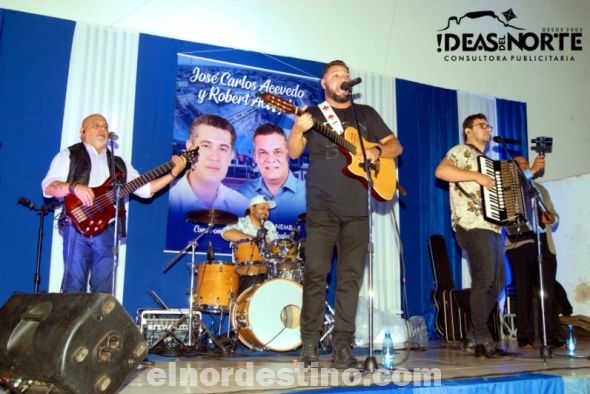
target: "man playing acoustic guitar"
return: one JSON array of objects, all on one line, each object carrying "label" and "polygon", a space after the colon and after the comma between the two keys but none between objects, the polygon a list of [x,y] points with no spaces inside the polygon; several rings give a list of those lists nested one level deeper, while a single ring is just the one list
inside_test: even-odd
[{"label": "man playing acoustic guitar", "polygon": [[[44,197],[63,198],[67,196],[76,197],[80,204],[78,208],[80,214],[91,214],[92,209],[85,210],[84,207],[92,207],[100,204],[112,209],[112,201],[105,197],[109,194],[96,195],[95,190],[110,178],[110,161],[113,155],[107,148],[109,133],[107,120],[101,114],[91,114],[84,119],[80,130],[81,142],[64,149],[56,155],[42,184]],[[91,292],[102,292],[111,293],[112,289],[114,233],[114,219],[99,233],[88,235],[87,231],[93,230],[73,224],[73,219],[68,211],[68,217],[65,221],[63,237],[64,276],[62,283],[62,292],[86,293],[89,282]],[[169,184],[185,168],[187,161],[185,157],[173,156],[171,162],[155,172],[164,175],[152,180],[133,192],[140,197],[148,198]],[[140,175],[131,165],[126,163],[120,157],[115,157],[116,172],[122,172],[122,182],[140,179]]]},{"label": "man playing acoustic guitar", "polygon": [[[355,321],[359,292],[362,281],[369,237],[367,195],[362,179],[346,175],[343,171],[349,161],[363,163],[362,154],[358,148],[352,156],[343,153],[342,144],[338,145],[318,130],[325,121],[339,134],[346,138],[355,137],[356,131],[349,134],[350,129],[356,127],[350,97],[350,88],[345,86],[350,82],[349,68],[343,61],[335,60],[326,65],[321,82],[326,101],[318,107],[311,107],[304,113],[296,118],[288,140],[288,145],[291,158],[298,158],[306,147],[309,151],[310,161],[306,182],[307,202],[307,229],[306,256],[301,323],[301,338],[303,343],[300,360],[306,367],[318,361],[318,345],[323,329],[327,276],[331,268],[334,246],[338,249],[335,323],[333,333],[332,365],[337,368],[356,368],[358,364],[351,347],[354,343]],[[402,145],[374,109],[365,105],[355,105],[363,138],[367,140],[367,159],[374,164],[378,164],[380,158],[393,159],[402,153]],[[395,191],[395,177],[391,186]],[[358,170],[349,168],[350,172]]]}]

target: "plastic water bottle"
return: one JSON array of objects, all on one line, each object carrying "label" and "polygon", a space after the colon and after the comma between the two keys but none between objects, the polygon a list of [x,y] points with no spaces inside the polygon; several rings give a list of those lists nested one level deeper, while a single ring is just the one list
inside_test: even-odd
[{"label": "plastic water bottle", "polygon": [[567,328],[566,339],[566,350],[568,355],[575,355],[576,353],[576,347],[577,343],[574,328],[572,324],[568,324]]},{"label": "plastic water bottle", "polygon": [[382,347],[382,367],[386,370],[390,371],[394,369],[394,348],[392,339],[389,331],[386,331]]}]

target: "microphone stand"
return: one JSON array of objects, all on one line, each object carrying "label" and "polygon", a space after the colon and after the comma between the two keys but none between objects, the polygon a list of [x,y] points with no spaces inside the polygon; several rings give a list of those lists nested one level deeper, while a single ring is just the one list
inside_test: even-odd
[{"label": "microphone stand", "polygon": [[[208,333],[215,343],[225,352],[225,347],[216,340],[198,317],[193,316],[194,312],[194,305],[195,285],[194,281],[195,271],[195,259],[196,249],[198,245],[198,241],[203,237],[208,234],[211,229],[214,225],[211,221],[205,231],[200,234],[194,239],[188,242],[187,245],[163,266],[163,273],[165,273],[183,256],[190,250],[191,255],[190,272],[190,285],[189,308],[188,344],[188,348],[193,346],[193,322],[195,318],[199,325],[204,331]],[[186,320],[186,316],[182,318]]]},{"label": "microphone stand", "polygon": [[39,217],[39,221],[37,243],[36,263],[34,277],[34,294],[39,294],[39,288],[41,280],[40,271],[41,258],[42,250],[42,242],[44,231],[44,221],[45,217],[49,212],[54,211],[56,206],[60,204],[56,202],[52,202],[42,206],[40,208],[36,208],[33,202],[23,197],[19,197],[18,203],[25,206],[31,210],[36,212]]},{"label": "microphone stand", "polygon": [[116,176],[115,156],[114,147],[114,138],[109,138],[111,155],[110,162],[110,167],[111,173],[114,203],[115,214],[114,237],[112,255],[113,253],[112,280],[112,286],[111,293],[115,298],[116,296],[117,271],[119,262],[119,241],[120,243],[119,228],[120,223],[119,219],[120,199],[120,184]]},{"label": "microphone stand", "polygon": [[373,315],[374,308],[373,289],[373,257],[374,253],[372,227],[373,229],[372,216],[372,206],[371,201],[373,186],[373,182],[370,170],[372,165],[368,160],[360,128],[360,124],[357,113],[355,104],[352,95],[352,85],[348,89],[355,124],[359,138],[359,142],[364,161],[364,169],[367,175],[367,199],[369,238],[368,243],[368,309],[369,351],[368,355],[364,362],[363,371],[366,373],[372,373],[378,369],[378,364],[374,354],[374,350]]},{"label": "microphone stand", "polygon": [[541,234],[539,226],[539,220],[538,215],[539,209],[544,214],[549,211],[539,191],[533,181],[533,176],[528,177],[502,143],[502,147],[507,157],[513,162],[516,167],[520,177],[528,188],[528,194],[525,198],[531,198],[532,221],[533,231],[535,235],[537,262],[539,273],[539,295],[541,311],[542,331],[542,345],[540,350],[540,354],[544,362],[552,355],[547,343],[547,339],[545,309],[545,302],[544,298],[545,294],[543,275],[543,258],[541,248]]}]

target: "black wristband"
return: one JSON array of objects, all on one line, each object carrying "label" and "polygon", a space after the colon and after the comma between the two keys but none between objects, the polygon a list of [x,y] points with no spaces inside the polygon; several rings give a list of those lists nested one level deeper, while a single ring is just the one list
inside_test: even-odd
[{"label": "black wristband", "polygon": [[380,146],[376,145],[373,147],[376,148],[379,152],[379,156],[377,157],[380,157],[382,153],[382,148]]},{"label": "black wristband", "polygon": [[79,184],[76,182],[71,182],[69,185],[69,193],[71,194],[75,194],[75,187]]}]

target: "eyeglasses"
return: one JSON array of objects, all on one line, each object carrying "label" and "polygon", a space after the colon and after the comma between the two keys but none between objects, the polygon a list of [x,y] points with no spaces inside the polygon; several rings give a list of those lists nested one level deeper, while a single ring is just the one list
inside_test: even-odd
[{"label": "eyeglasses", "polygon": [[479,126],[483,129],[489,129],[490,131],[493,130],[493,126],[489,124],[485,123],[479,123],[471,126],[471,128],[473,128]]}]

